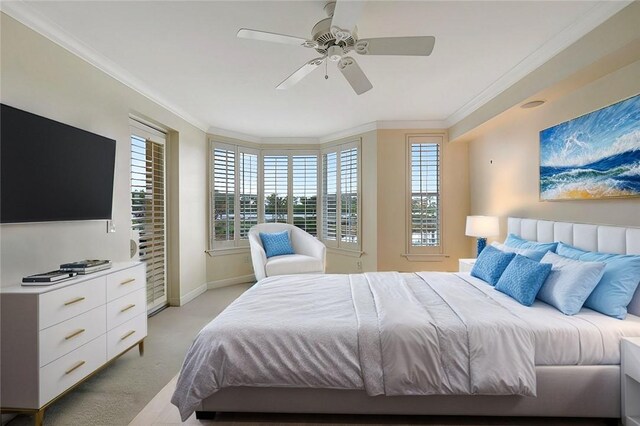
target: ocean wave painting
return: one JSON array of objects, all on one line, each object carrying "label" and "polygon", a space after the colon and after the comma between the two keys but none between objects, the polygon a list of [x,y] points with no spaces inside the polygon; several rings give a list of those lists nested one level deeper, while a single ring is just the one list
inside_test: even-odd
[{"label": "ocean wave painting", "polygon": [[559,200],[596,199],[626,197],[640,197],[640,94],[633,97],[547,129],[540,132],[540,200]]}]

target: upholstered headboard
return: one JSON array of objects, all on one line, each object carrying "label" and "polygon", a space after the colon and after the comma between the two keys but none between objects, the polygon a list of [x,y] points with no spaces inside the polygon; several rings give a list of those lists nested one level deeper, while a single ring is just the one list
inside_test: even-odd
[{"label": "upholstered headboard", "polygon": [[[611,253],[640,255],[640,228],[622,227],[549,221],[544,220],[516,218],[508,217],[508,232],[529,240],[544,242],[560,241],[575,246],[584,250]],[[628,312],[640,317],[640,286],[628,307]]]}]

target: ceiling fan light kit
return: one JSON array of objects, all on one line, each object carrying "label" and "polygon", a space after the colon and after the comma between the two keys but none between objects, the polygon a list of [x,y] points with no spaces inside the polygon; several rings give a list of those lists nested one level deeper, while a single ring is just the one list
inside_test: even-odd
[{"label": "ceiling fan light kit", "polygon": [[314,49],[322,55],[307,62],[278,85],[276,89],[287,89],[296,84],[327,60],[336,62],[339,70],[357,94],[360,95],[370,90],[373,86],[353,57],[347,56],[352,51],[361,55],[392,55],[427,56],[432,53],[435,42],[435,37],[429,36],[405,37],[394,37],[367,39],[358,40],[356,24],[362,13],[366,2],[360,1],[330,1],[323,7],[328,17],[318,22],[312,29],[310,39],[244,28],[238,31],[237,37],[242,38],[293,45]]}]

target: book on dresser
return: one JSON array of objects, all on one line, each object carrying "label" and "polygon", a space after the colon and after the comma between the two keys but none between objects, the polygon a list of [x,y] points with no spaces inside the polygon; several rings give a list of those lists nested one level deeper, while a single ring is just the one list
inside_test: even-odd
[{"label": "book on dresser", "polygon": [[61,271],[75,272],[79,274],[88,274],[111,268],[112,266],[112,262],[108,260],[84,260],[76,262],[61,264],[60,267]]},{"label": "book on dresser", "polygon": [[50,272],[32,275],[22,278],[22,286],[37,285],[49,285],[63,281],[75,277],[78,273],[74,272],[56,270]]}]

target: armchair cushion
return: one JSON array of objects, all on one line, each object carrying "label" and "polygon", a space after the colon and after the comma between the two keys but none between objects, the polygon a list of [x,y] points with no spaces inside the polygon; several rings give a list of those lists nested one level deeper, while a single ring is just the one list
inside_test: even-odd
[{"label": "armchair cushion", "polygon": [[259,233],[259,234],[267,259],[275,256],[290,255],[295,254],[290,239],[288,230],[276,233]]},{"label": "armchair cushion", "polygon": [[265,267],[267,276],[294,274],[317,273],[324,273],[324,265],[322,259],[316,258],[309,256],[297,254],[292,255],[284,255],[275,257],[268,259]]}]

